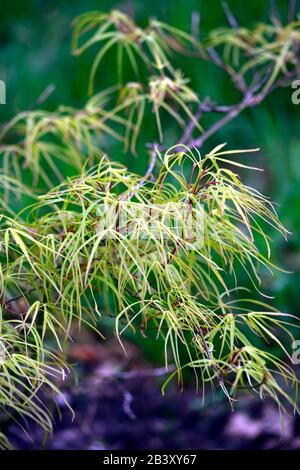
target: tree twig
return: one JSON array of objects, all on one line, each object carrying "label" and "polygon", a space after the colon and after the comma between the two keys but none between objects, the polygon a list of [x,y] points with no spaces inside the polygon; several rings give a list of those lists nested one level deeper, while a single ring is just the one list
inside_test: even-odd
[{"label": "tree twig", "polygon": [[225,0],[221,2],[223,9],[230,25],[233,29],[237,29],[239,27],[238,23],[231,10],[227,2]]},{"label": "tree twig", "polygon": [[149,165],[145,174],[141,179],[133,188],[130,193],[126,195],[124,199],[129,200],[133,197],[136,192],[147,182],[152,174],[153,171],[155,166],[158,154],[157,151],[157,146],[155,146],[151,151],[151,157]]}]

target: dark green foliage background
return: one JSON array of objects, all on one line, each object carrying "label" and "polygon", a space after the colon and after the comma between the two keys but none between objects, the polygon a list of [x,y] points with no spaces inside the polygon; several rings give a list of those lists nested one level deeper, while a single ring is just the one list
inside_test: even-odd
[{"label": "dark green foliage background", "polygon": [[[119,8],[134,14],[135,19],[143,25],[149,16],[154,16],[177,27],[191,31],[191,12],[200,11],[200,37],[204,37],[212,28],[227,25],[220,0],[155,0],[147,1],[83,0],[61,0],[57,1],[43,0],[1,0],[0,13],[0,78],[7,83],[7,104],[0,106],[0,121],[4,122],[14,116],[18,111],[29,109],[49,84],[55,84],[55,91],[42,106],[51,111],[61,104],[79,107],[84,105],[87,94],[88,73],[97,47],[77,58],[70,55],[71,21],[80,13],[91,10],[108,11],[113,8]],[[300,309],[300,139],[300,106],[293,105],[291,101],[292,89],[286,88],[275,92],[258,108],[244,113],[207,142],[202,151],[209,150],[221,142],[228,142],[228,148],[245,148],[260,147],[260,152],[242,158],[253,165],[264,168],[264,173],[248,172],[244,176],[248,184],[258,189],[278,203],[278,213],[285,226],[292,232],[287,243],[274,233],[273,255],[276,262],[293,273],[289,274],[277,272],[272,280],[263,278],[263,290],[276,298],[272,302],[279,310],[297,315]],[[199,91],[201,97],[209,96],[219,104],[228,104],[240,100],[239,95],[218,69],[198,60],[183,57],[177,63],[192,80],[192,86]],[[111,158],[124,162],[130,169],[142,174],[147,166],[147,156],[144,150],[144,144],[155,139],[153,122],[143,128],[143,133],[136,158],[124,153],[120,145],[107,146]],[[261,0],[237,1],[230,0],[229,4],[241,26],[252,26],[256,21],[268,19],[270,2]],[[112,53],[102,63],[96,79],[96,91],[116,83],[117,75],[115,58]],[[283,22],[287,21],[288,0],[278,2]],[[143,341],[146,355],[155,357],[150,343]],[[163,123],[171,142],[174,132],[168,122]],[[240,283],[253,289],[246,277],[240,272]],[[130,69],[125,70],[125,77],[130,79]],[[300,6],[298,1],[298,14]]]}]

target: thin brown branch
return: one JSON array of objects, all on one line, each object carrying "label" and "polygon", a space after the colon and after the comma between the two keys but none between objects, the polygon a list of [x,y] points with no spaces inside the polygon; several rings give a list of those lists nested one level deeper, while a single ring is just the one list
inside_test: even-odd
[{"label": "thin brown branch", "polygon": [[215,364],[209,348],[204,335],[203,331],[201,327],[199,327],[198,330],[197,330],[200,335],[206,354],[211,363],[211,366],[214,371],[215,372],[219,382],[222,387],[225,387],[224,381],[222,377],[222,375],[220,371]]},{"label": "thin brown branch", "polygon": [[230,25],[233,29],[237,29],[239,27],[238,23],[231,10],[227,2],[226,1],[222,1],[221,3],[226,16],[228,21]]},{"label": "thin brown branch", "polygon": [[124,199],[129,200],[130,200],[139,189],[146,184],[146,183],[150,178],[153,172],[156,162],[158,154],[157,151],[157,147],[155,146],[151,151],[151,157],[149,165],[145,174],[141,179],[134,187],[131,192],[124,197]]}]

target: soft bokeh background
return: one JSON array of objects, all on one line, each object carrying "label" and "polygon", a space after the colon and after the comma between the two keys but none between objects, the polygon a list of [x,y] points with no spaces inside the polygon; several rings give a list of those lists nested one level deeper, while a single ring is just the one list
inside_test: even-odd
[{"label": "soft bokeh background", "polygon": [[[228,24],[220,1],[188,0],[117,1],[113,0],[25,0],[21,1],[1,0],[0,13],[0,78],[7,83],[7,104],[0,106],[0,122],[4,122],[20,111],[29,109],[47,86],[53,83],[55,90],[42,106],[51,111],[61,104],[79,107],[86,101],[88,76],[95,50],[90,50],[78,59],[70,55],[71,21],[80,13],[91,10],[107,11],[113,8],[119,8],[131,13],[140,24],[145,24],[150,16],[154,17],[190,32],[193,12],[200,13],[200,37],[204,37],[212,28]],[[222,142],[227,142],[230,148],[260,147],[260,151],[245,158],[247,162],[265,169],[263,173],[247,173],[243,175],[247,182],[267,195],[278,204],[278,213],[282,221],[291,233],[287,242],[277,235],[270,233],[273,238],[273,254],[275,262],[292,273],[276,272],[274,278],[263,279],[265,292],[274,297],[273,304],[282,311],[298,315],[300,308],[299,287],[300,283],[300,107],[291,103],[292,89],[286,88],[275,91],[260,107],[245,112],[206,143],[204,151]],[[202,98],[209,96],[219,104],[229,104],[239,99],[238,94],[219,70],[202,62],[188,58],[178,58],[178,64],[192,80],[192,85],[199,93]],[[128,165],[130,169],[142,174],[148,166],[143,143],[155,140],[154,126],[150,122],[143,130],[143,138],[136,157],[123,153],[121,146],[115,145],[109,149],[111,158],[119,160]],[[247,26],[267,18],[269,13],[269,1],[252,0],[247,2],[228,1],[240,25]],[[162,355],[160,347],[155,343],[145,341],[141,338],[133,338],[139,347],[138,358],[159,365]],[[116,67],[112,54],[104,61],[97,76],[97,90],[113,84],[116,79]],[[288,1],[282,1],[277,4],[283,20],[287,20]],[[240,283],[252,290],[249,280],[240,272]],[[167,132],[172,136],[172,129],[166,121]],[[242,421],[242,428],[249,428],[249,423]],[[184,444],[188,448],[194,441],[190,441]]]}]

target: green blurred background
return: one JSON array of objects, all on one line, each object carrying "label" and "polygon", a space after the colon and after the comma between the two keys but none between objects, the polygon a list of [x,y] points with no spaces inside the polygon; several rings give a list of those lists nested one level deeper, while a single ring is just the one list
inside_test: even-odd
[{"label": "green blurred background", "polygon": [[[148,17],[154,17],[190,32],[192,14],[200,13],[200,37],[204,37],[213,28],[228,25],[220,0],[186,0],[119,1],[111,0],[25,0],[21,1],[1,0],[0,15],[0,79],[7,83],[7,104],[0,106],[0,119],[2,123],[11,118],[19,111],[29,109],[49,84],[55,85],[55,90],[43,105],[44,109],[53,110],[61,104],[78,107],[83,106],[86,100],[89,70],[97,47],[75,59],[70,53],[71,25],[72,19],[82,12],[93,10],[107,11],[118,8],[132,14],[141,25],[146,24]],[[268,195],[278,204],[278,212],[282,221],[291,233],[287,243],[278,235],[271,233],[273,240],[273,255],[275,262],[292,273],[276,272],[273,279],[263,277],[263,290],[275,298],[271,301],[279,310],[297,315],[300,309],[300,154],[300,107],[291,103],[292,89],[286,88],[275,91],[260,107],[245,112],[206,143],[204,151],[222,142],[227,142],[229,148],[248,148],[259,147],[261,151],[244,158],[249,163],[264,168],[264,173],[248,172],[243,175],[248,184]],[[185,75],[191,77],[191,84],[199,93],[201,98],[209,96],[219,104],[230,104],[238,100],[239,96],[225,76],[214,67],[191,58],[177,58],[178,66],[184,70]],[[250,26],[261,20],[266,20],[269,14],[269,1],[252,0],[247,2],[235,1],[228,2],[241,26]],[[120,145],[110,146],[110,158],[122,161],[135,171],[142,174],[147,166],[147,156],[144,150],[144,143],[155,140],[154,128],[150,121],[143,128],[143,138],[136,158],[124,153]],[[103,63],[96,82],[98,90],[115,83],[117,79],[115,57],[111,54]],[[287,22],[288,1],[277,2],[283,21]],[[253,291],[252,296],[257,295],[246,276],[240,271],[240,283]],[[155,359],[157,353],[153,349],[151,343],[143,342],[146,348],[145,355]],[[172,129],[167,122],[167,132],[172,133]]]}]

